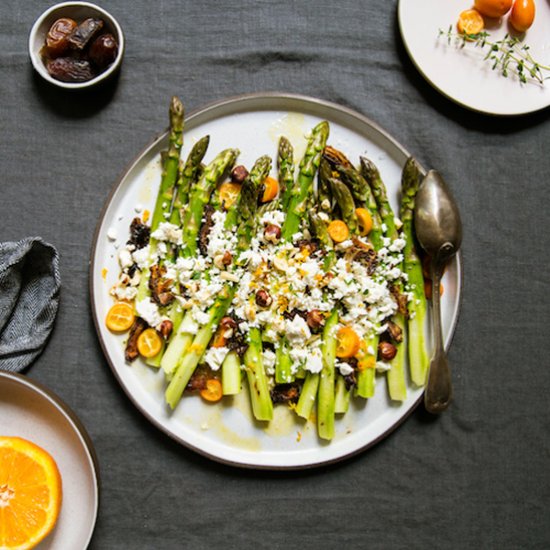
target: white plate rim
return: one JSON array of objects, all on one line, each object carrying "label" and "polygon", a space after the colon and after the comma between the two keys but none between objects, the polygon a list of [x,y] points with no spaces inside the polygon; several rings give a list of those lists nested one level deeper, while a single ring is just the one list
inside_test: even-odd
[{"label": "white plate rim", "polygon": [[[538,112],[547,109],[550,105],[550,94],[546,102],[529,108],[518,108],[505,111],[486,108],[482,107],[461,99],[446,90],[444,85],[438,82],[427,74],[426,70],[417,58],[414,52],[405,29],[405,18],[403,14],[403,7],[408,0],[399,0],[397,8],[397,17],[400,35],[407,54],[415,67],[424,79],[437,91],[446,98],[458,105],[466,108],[476,113],[493,116],[498,118],[509,117],[516,117]],[[465,5],[464,10],[471,6]],[[434,28],[434,35],[436,31]]]},{"label": "white plate rim", "polygon": [[[152,139],[125,168],[113,186],[105,202],[97,223],[92,242],[89,266],[89,292],[92,316],[97,336],[106,360],[117,381],[129,399],[151,424],[175,441],[198,454],[223,464],[244,469],[277,471],[286,470],[304,470],[337,463],[360,454],[385,438],[402,424],[420,404],[423,398],[423,392],[406,412],[390,427],[378,436],[360,447],[333,458],[291,465],[279,464],[268,464],[238,461],[208,452],[175,434],[145,409],[126,386],[111,358],[108,347],[101,334],[99,318],[94,298],[96,291],[93,277],[97,267],[96,251],[100,232],[106,215],[112,200],[127,176],[141,160],[146,153],[167,137],[167,129]],[[250,104],[256,107],[249,110],[275,109],[279,102],[293,104],[293,108],[285,107],[287,111],[296,111],[296,105],[308,106],[312,109],[326,109],[351,118],[356,122],[372,129],[389,142],[405,156],[411,156],[407,149],[403,146],[390,134],[370,118],[350,108],[325,100],[300,94],[272,91],[237,95],[211,102],[197,108],[186,115],[186,127],[190,125],[194,119],[207,116],[212,113],[225,108],[233,108],[237,110],[239,106]],[[444,346],[448,349],[453,339],[461,308],[463,280],[462,255],[460,251],[455,257],[457,272],[457,301],[456,308]],[[423,173],[427,171],[419,164]]]},{"label": "white plate rim", "polygon": [[101,486],[99,460],[93,443],[91,438],[82,422],[73,410],[57,395],[49,388],[33,379],[21,374],[13,372],[0,371],[0,382],[5,381],[21,386],[35,394],[62,415],[71,427],[73,432],[78,438],[88,458],[89,472],[92,477],[95,490],[94,495],[93,512],[93,516],[90,520],[90,528],[84,548],[88,547],[92,539],[98,515],[101,495]]}]

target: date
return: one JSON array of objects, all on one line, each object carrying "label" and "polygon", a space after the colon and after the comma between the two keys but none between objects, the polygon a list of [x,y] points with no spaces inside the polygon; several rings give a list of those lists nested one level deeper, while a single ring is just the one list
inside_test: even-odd
[{"label": "date", "polygon": [[89,61],[76,59],[69,57],[58,57],[58,58],[46,61],[46,67],[49,74],[56,79],[65,82],[85,82],[94,78],[95,73]]}]

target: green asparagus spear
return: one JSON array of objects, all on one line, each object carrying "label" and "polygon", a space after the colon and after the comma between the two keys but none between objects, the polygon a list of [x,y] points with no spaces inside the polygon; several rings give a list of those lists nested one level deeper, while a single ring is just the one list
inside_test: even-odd
[{"label": "green asparagus spear", "polygon": [[[151,233],[157,229],[161,222],[166,221],[166,217],[169,213],[177,177],[177,173],[179,165],[179,157],[181,150],[183,139],[184,111],[183,105],[179,99],[174,96],[171,101],[169,111],[170,126],[169,137],[169,145],[168,152],[164,155],[162,176],[159,191],[157,196],[151,223]],[[149,269],[143,269],[140,278],[140,282],[136,299],[137,302],[150,297],[149,281],[150,273]],[[149,258],[153,259],[156,249],[156,240],[152,237],[149,244],[150,248]]]},{"label": "green asparagus spear", "polygon": [[192,148],[180,173],[177,183],[177,193],[173,205],[172,213],[169,221],[174,224],[179,224],[181,221],[181,209],[184,208],[188,201],[191,184],[195,178],[200,169],[201,163],[206,153],[208,146],[210,137],[207,135],[199,140]]},{"label": "green asparagus spear", "polygon": [[318,405],[317,418],[318,434],[322,439],[331,440],[334,436],[335,393],[335,368],[336,348],[337,344],[334,330],[338,322],[338,313],[335,309],[326,321],[323,331],[323,342],[322,346],[323,366],[320,376],[318,392]]},{"label": "green asparagus spear", "polygon": [[339,207],[343,219],[352,234],[357,234],[357,217],[355,211],[355,203],[352,195],[348,187],[341,181],[335,178],[330,178],[329,181],[331,191]]},{"label": "green asparagus spear", "polygon": [[239,153],[238,149],[227,149],[218,154],[215,158],[205,169],[199,180],[192,188],[189,195],[189,203],[184,213],[182,225],[184,229],[182,253],[184,257],[193,257],[197,248],[197,238],[200,228],[205,207],[208,203],[212,192],[219,181],[223,179],[227,173],[231,170]]},{"label": "green asparagus spear", "polygon": [[174,96],[171,101],[169,112],[170,123],[169,140],[169,146],[167,154],[163,164],[163,170],[160,187],[152,217],[151,226],[152,231],[156,230],[160,223],[166,221],[170,211],[177,178],[181,149],[183,142],[184,108],[180,100]]},{"label": "green asparagus spear", "polygon": [[257,328],[250,328],[248,338],[248,347],[243,358],[248,381],[253,413],[256,420],[265,421],[270,421],[273,417],[273,406],[269,390],[268,381],[263,365],[262,356],[262,343],[260,330]]},{"label": "green asparagus spear", "polygon": [[[205,351],[219,322],[226,313],[232,301],[235,291],[235,286],[229,283],[223,287],[215,302],[208,311],[209,319],[206,325],[200,328],[192,343],[185,353],[174,375],[167,388],[165,395],[166,400],[172,409],[176,407],[188,382]],[[260,189],[263,181],[268,174],[271,167],[270,157],[261,157],[255,164],[243,184],[238,202],[238,210],[241,217],[237,232],[238,237],[237,254],[245,250],[248,246],[253,235],[256,224],[256,214]],[[256,376],[262,376],[259,371]]]},{"label": "green asparagus spear", "polygon": [[429,363],[429,358],[425,338],[425,321],[427,309],[427,304],[424,289],[424,280],[421,263],[416,251],[413,226],[414,222],[413,218],[415,205],[415,199],[421,179],[420,170],[415,160],[411,156],[405,164],[402,175],[402,194],[400,216],[403,224],[402,231],[406,239],[406,244],[404,250],[404,270],[408,277],[408,282],[413,298],[409,303],[409,317],[408,321],[409,339],[408,351],[409,355],[409,365],[412,382],[421,387],[425,384],[426,375]]},{"label": "green asparagus spear", "polygon": [[294,163],[294,155],[292,146],[288,139],[283,136],[279,139],[278,154],[278,173],[280,188],[282,191],[282,197],[280,197],[279,201],[283,211],[287,211],[295,187],[294,172],[295,168]]},{"label": "green asparagus spear", "polygon": [[282,238],[287,241],[291,241],[294,234],[300,230],[300,223],[305,213],[307,203],[312,190],[313,181],[321,159],[321,155],[327,141],[329,132],[329,126],[327,122],[323,121],[316,126],[313,130],[307,146],[305,154],[300,164],[295,190],[289,202],[287,213],[282,229]]},{"label": "green asparagus spear", "polygon": [[[361,161],[361,166],[362,174],[368,183],[375,198],[381,220],[386,227],[386,234],[392,241],[396,240],[399,236],[394,214],[388,199],[385,185],[376,166],[368,159],[362,156]],[[386,372],[388,384],[389,395],[392,400],[401,401],[405,400],[407,392],[406,385],[404,364],[406,347],[405,343],[406,335],[406,325],[404,316],[402,312],[398,311],[394,316],[393,320],[400,330],[403,337],[403,341],[396,344],[397,352],[395,356],[390,362],[390,369]],[[402,283],[397,283],[397,291],[402,293],[403,287]]]}]

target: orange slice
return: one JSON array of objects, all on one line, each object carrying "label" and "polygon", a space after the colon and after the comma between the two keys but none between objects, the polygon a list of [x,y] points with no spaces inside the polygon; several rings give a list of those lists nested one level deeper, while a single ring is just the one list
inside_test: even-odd
[{"label": "orange slice", "polygon": [[108,329],[114,332],[124,332],[130,329],[134,322],[135,318],[133,307],[129,304],[124,302],[117,302],[108,311],[105,322]]},{"label": "orange slice", "polygon": [[359,352],[360,346],[360,339],[356,332],[350,327],[344,326],[339,329],[336,336],[337,340],[336,356],[340,358],[350,358],[355,356]]},{"label": "orange slice", "polygon": [[0,548],[7,550],[21,550],[33,548],[51,532],[55,525],[59,514],[62,498],[62,480],[54,459],[45,450],[31,442],[18,437],[0,436]]},{"label": "orange slice", "polygon": [[160,336],[156,330],[152,328],[148,328],[139,335],[137,342],[137,347],[140,354],[141,355],[146,358],[150,358],[153,357],[159,353],[162,347],[162,340]]},{"label": "orange slice", "polygon": [[216,379],[208,379],[206,382],[206,387],[199,392],[202,398],[210,402],[215,402],[220,401],[223,395],[221,382]]},{"label": "orange slice", "polygon": [[340,220],[334,220],[329,223],[327,228],[329,235],[335,243],[340,243],[348,239],[350,234],[349,229],[347,225],[344,221]]}]

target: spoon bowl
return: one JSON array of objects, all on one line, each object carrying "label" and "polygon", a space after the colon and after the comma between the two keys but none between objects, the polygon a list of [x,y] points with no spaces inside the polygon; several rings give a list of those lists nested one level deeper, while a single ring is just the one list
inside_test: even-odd
[{"label": "spoon bowl", "polygon": [[414,218],[415,230],[419,243],[431,258],[432,299],[434,342],[434,353],[430,361],[424,397],[425,408],[432,413],[440,413],[448,407],[452,399],[452,381],[448,362],[443,345],[440,302],[440,283],[445,263],[457,253],[462,241],[462,226],[458,207],[447,185],[440,174],[434,170],[430,170],[422,182],[416,196]]}]

